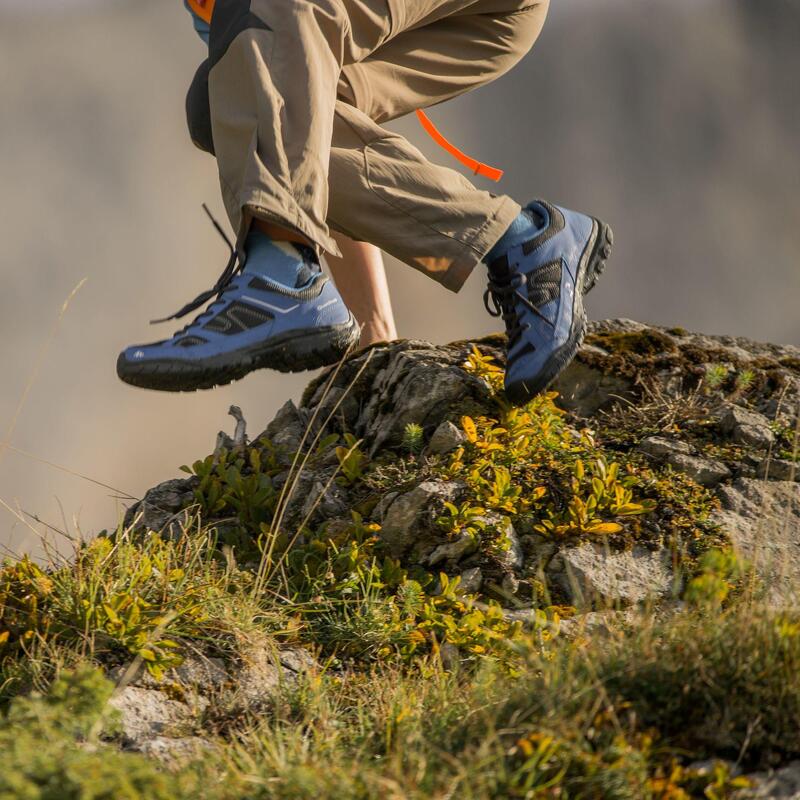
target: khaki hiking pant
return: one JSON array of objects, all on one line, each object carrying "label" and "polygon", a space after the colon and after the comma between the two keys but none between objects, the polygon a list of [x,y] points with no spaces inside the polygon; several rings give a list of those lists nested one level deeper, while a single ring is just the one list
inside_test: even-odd
[{"label": "khaki hiking pant", "polygon": [[548,0],[217,0],[212,21],[209,58],[200,68],[187,98],[189,125],[195,144],[216,154],[225,206],[241,243],[254,216],[300,231],[325,252],[339,254],[327,226],[356,239],[370,242],[456,292],[518,214],[521,207],[510,198],[478,190],[459,172],[431,163],[403,137],[382,128],[381,123],[449,99],[490,82],[513,67],[532,46],[544,25]]}]

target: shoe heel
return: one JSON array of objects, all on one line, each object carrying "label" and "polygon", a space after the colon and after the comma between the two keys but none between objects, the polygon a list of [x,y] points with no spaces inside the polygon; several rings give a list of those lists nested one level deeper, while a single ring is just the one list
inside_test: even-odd
[{"label": "shoe heel", "polygon": [[613,232],[610,226],[596,219],[598,227],[597,239],[586,270],[583,288],[583,295],[588,294],[594,287],[605,269],[613,248],[614,238]]}]

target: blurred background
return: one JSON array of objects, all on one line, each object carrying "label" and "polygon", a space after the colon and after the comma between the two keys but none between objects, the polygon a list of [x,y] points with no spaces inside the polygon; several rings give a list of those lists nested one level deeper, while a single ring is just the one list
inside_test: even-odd
[{"label": "blurred background", "polygon": [[[242,406],[253,434],[260,432],[286,398],[298,398],[309,377],[258,373],[231,387],[192,395],[164,395],[126,388],[115,376],[115,359],[122,346],[173,332],[147,325],[211,285],[226,262],[226,250],[199,209],[204,200],[222,217],[214,161],[189,144],[183,114],[184,93],[204,50],[178,0],[0,0],[0,320],[0,443],[0,489],[0,546],[41,557],[42,545],[27,514],[85,537],[116,524],[126,504],[91,478],[135,497],[212,450],[217,430],[232,427],[226,411],[232,403]],[[535,50],[518,69],[493,85],[432,111],[430,116],[470,154],[508,170],[500,190],[524,201],[539,195],[602,216],[614,225],[618,242],[613,263],[588,304],[593,318],[616,316],[779,342],[800,344],[800,4],[795,0],[554,0],[550,19]],[[402,264],[387,260],[401,336],[443,341],[488,333],[496,327],[482,307],[483,276],[476,273],[460,296],[449,294]],[[447,160],[410,118],[393,125],[436,160]],[[63,302],[84,277],[86,281],[58,323]]]}]

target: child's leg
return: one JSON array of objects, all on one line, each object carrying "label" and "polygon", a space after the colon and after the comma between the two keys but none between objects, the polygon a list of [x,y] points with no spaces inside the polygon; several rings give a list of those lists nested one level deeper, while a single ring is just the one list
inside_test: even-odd
[{"label": "child's leg", "polygon": [[354,241],[340,234],[333,234],[342,254],[342,258],[329,256],[327,261],[345,303],[355,316],[362,328],[360,346],[364,347],[382,341],[390,341],[397,338],[397,334],[391,300],[381,251],[372,244]]}]

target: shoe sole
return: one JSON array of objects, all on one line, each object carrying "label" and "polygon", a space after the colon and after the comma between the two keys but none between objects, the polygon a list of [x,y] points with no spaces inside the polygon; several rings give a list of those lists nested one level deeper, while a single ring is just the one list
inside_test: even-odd
[{"label": "shoe sole", "polygon": [[580,287],[580,291],[576,291],[573,309],[573,321],[568,340],[552,355],[542,370],[533,378],[512,383],[506,387],[505,392],[508,399],[515,405],[524,405],[546,389],[563,371],[575,357],[583,342],[586,333],[587,321],[582,298],[593,289],[605,269],[613,248],[614,237],[611,227],[597,219],[593,219],[593,230],[580,261],[575,287]]},{"label": "shoe sole", "polygon": [[360,327],[351,313],[348,323],[306,331],[291,332],[245,350],[193,362],[173,360],[152,360],[142,363],[132,363],[120,355],[117,364],[117,374],[122,381],[137,387],[172,392],[189,392],[227,385],[258,369],[270,369],[285,373],[301,372],[332,365],[340,361],[360,339]]}]

